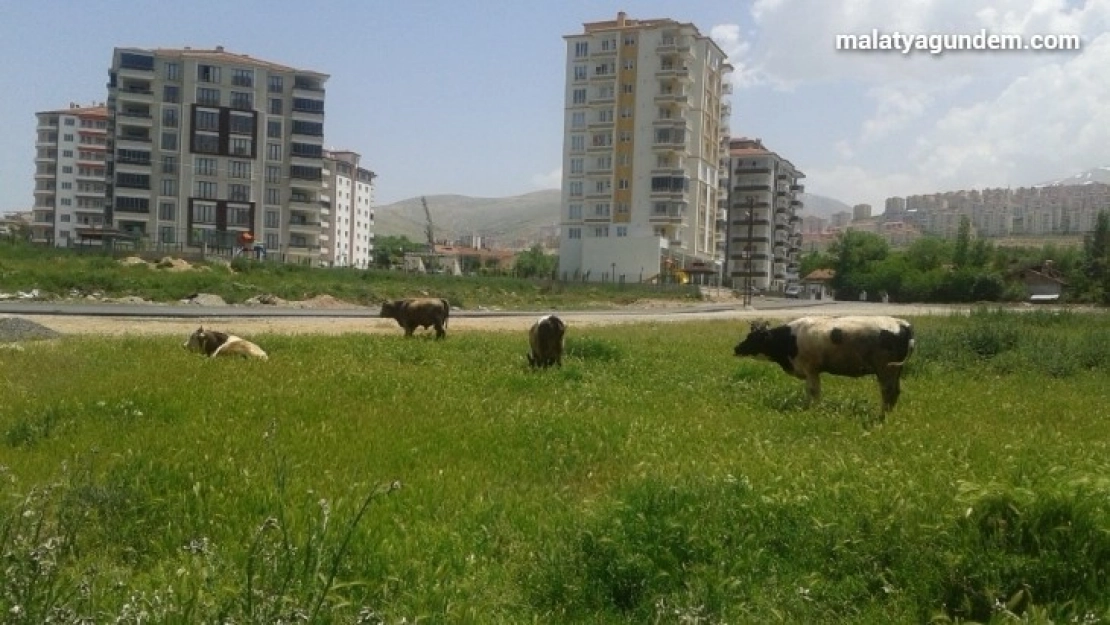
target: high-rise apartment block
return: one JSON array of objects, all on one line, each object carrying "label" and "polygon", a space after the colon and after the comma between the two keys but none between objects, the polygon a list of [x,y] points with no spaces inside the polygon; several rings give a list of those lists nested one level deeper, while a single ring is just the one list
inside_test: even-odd
[{"label": "high-rise apartment block", "polygon": [[373,182],[375,175],[372,171],[359,166],[360,154],[349,151],[324,151],[325,173],[331,182],[332,202],[323,211],[328,224],[327,235],[332,244],[329,252],[324,258],[324,262],[330,266],[367,268],[373,263],[374,189]]},{"label": "high-rise apartment block", "polygon": [[193,249],[204,245],[233,246],[240,232],[249,232],[271,252],[288,260],[316,262],[333,254],[327,221],[332,191],[324,175],[324,123],[326,74],[294,68],[216,49],[155,49],[115,48],[108,80],[108,150],[105,218],[118,229],[156,244],[176,244]]},{"label": "high-rise apartment block", "polygon": [[560,272],[568,278],[583,277],[592,280],[646,279],[661,273],[666,265],[708,264],[724,258],[724,214],[719,179],[726,152],[730,107],[726,100],[732,89],[726,78],[732,69],[724,52],[693,25],[669,19],[633,20],[620,13],[615,20],[584,24],[583,33],[565,36],[567,45],[560,251]]},{"label": "high-rise apartment block", "polygon": [[71,103],[68,109],[37,112],[34,201],[31,228],[33,241],[67,247],[78,238],[77,228],[103,226],[108,112],[103,104],[85,107]]},{"label": "high-rise apartment block", "polygon": [[791,162],[766,148],[759,139],[739,138],[730,141],[730,157],[728,187],[728,260],[726,272],[733,286],[748,284],[762,290],[781,291],[798,280],[802,231],[801,210],[804,204],[798,196],[805,191],[800,181],[805,176]]}]

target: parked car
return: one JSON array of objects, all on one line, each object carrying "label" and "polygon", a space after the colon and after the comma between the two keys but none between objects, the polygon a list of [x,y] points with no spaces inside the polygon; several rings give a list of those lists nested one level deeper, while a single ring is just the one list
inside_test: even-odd
[{"label": "parked car", "polygon": [[786,288],[784,293],[786,298],[795,299],[800,299],[802,292],[802,287],[795,285]]}]

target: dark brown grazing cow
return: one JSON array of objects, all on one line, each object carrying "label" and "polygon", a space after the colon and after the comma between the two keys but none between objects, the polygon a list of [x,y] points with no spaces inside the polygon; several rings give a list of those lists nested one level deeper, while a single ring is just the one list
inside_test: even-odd
[{"label": "dark brown grazing cow", "polygon": [[528,356],[529,365],[534,368],[544,368],[554,365],[561,366],[566,325],[562,320],[553,315],[546,315],[538,319],[529,329],[529,341],[531,350]]},{"label": "dark brown grazing cow", "polygon": [[762,357],[777,363],[787,373],[806,380],[810,403],[820,400],[820,373],[852,377],[875,375],[880,385],[883,414],[895,407],[900,394],[900,380],[904,363],[915,348],[913,328],[907,320],[886,316],[844,316],[840,317],[804,317],[773,328],[766,322],[753,322],[746,338],[735,347],[734,355]]},{"label": "dark brown grazing cow", "polygon": [[404,328],[406,337],[411,337],[417,325],[423,328],[434,326],[437,339],[445,339],[450,307],[446,299],[438,298],[409,298],[387,301],[382,304],[380,317],[395,319],[400,327]]},{"label": "dark brown grazing cow", "polygon": [[268,354],[255,343],[237,336],[218,331],[206,330],[201,326],[188,337],[183,346],[186,350],[203,353],[212,358],[220,356],[238,356],[268,360]]}]

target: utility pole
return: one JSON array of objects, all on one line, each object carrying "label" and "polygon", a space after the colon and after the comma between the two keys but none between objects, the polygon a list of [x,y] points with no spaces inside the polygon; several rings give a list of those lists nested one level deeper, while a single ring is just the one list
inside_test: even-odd
[{"label": "utility pole", "polygon": [[428,248],[428,265],[427,269],[433,270],[438,266],[436,254],[434,235],[434,227],[428,206],[425,197],[421,195],[421,201],[425,215],[426,221],[425,231]]}]

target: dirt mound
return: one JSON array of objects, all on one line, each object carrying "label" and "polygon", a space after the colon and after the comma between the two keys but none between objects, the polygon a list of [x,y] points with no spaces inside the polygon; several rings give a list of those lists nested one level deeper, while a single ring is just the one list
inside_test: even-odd
[{"label": "dirt mound", "polygon": [[182,304],[189,304],[203,306],[228,306],[227,302],[219,295],[202,293],[195,293],[179,301]]},{"label": "dirt mound", "polygon": [[248,306],[287,306],[290,302],[272,294],[264,294],[249,298],[242,303]]},{"label": "dirt mound", "polygon": [[288,304],[301,308],[328,309],[351,308],[357,307],[355,305],[326,294],[321,294],[305,300],[290,302]]},{"label": "dirt mound", "polygon": [[156,263],[155,268],[171,271],[188,271],[194,269],[193,265],[186,260],[167,256],[164,257]]},{"label": "dirt mound", "polygon": [[147,261],[139,257],[135,256],[130,256],[117,260],[118,264],[125,266],[146,265]]},{"label": "dirt mound", "polygon": [[12,343],[21,341],[53,339],[62,336],[59,332],[32,321],[17,317],[0,317],[0,343]]}]

